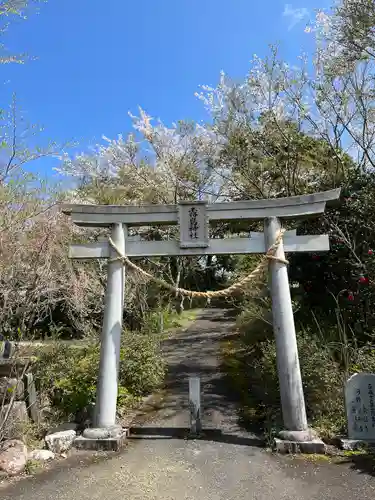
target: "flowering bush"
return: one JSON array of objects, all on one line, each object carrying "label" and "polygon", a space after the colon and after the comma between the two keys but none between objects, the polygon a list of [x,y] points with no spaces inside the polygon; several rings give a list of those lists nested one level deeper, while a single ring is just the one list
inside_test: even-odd
[{"label": "flowering bush", "polygon": [[306,234],[327,232],[330,236],[331,251],[321,254],[317,260],[313,255],[296,254],[290,257],[290,280],[300,283],[300,290],[296,292],[300,305],[296,318],[303,323],[320,324],[324,329],[337,324],[338,317],[348,337],[359,344],[365,343],[373,335],[375,326],[375,312],[372,306],[375,299],[375,262],[372,249],[375,245],[375,175],[370,172],[351,179],[344,187],[339,205],[328,209],[324,219],[304,222],[300,226],[299,231]]}]

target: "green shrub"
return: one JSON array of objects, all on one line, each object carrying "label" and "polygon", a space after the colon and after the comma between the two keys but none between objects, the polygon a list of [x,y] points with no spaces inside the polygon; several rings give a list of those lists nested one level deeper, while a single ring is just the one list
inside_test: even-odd
[{"label": "green shrub", "polygon": [[160,341],[157,336],[145,334],[127,332],[122,344],[119,379],[122,386],[126,387],[132,395],[139,397],[149,394],[155,389],[160,386],[163,381],[165,372],[165,366],[160,351]]},{"label": "green shrub", "polygon": [[96,385],[99,362],[99,349],[98,345],[94,344],[83,347],[74,347],[59,343],[40,355],[34,369],[37,382],[39,387],[39,391],[46,397],[52,409],[55,410],[64,417],[75,417],[82,411],[89,408],[95,400]]},{"label": "green shrub", "polygon": [[[41,354],[35,367],[35,372],[40,390],[47,398],[52,408],[62,416],[79,420],[83,418],[94,404],[95,400],[97,379],[99,367],[100,348],[99,344],[91,344],[84,347],[74,347],[59,343],[47,352]],[[162,383],[164,376],[164,366],[160,351],[160,343],[156,335],[124,332],[122,339],[122,345],[120,355],[120,363],[118,397],[119,411],[133,403],[136,399],[153,391]]]},{"label": "green shrub", "polygon": [[[240,317],[240,335],[235,344],[227,345],[224,351],[224,365],[235,389],[240,395],[242,403],[241,414],[246,424],[250,426],[255,426],[264,430],[270,425],[276,428],[281,426],[282,422],[281,407],[276,359],[276,349],[271,325],[257,320],[247,323],[247,329],[245,318],[251,318],[245,314]],[[330,351],[323,345],[309,332],[300,332],[297,336],[300,364],[308,418],[311,424],[321,428],[324,434],[329,435],[334,432],[341,432],[345,426],[345,418],[343,394],[343,389],[345,377],[340,365],[332,360]],[[373,361],[375,365],[375,355]]]},{"label": "green shrub", "polygon": [[358,372],[366,372],[375,373],[375,345],[369,343],[359,349],[353,350],[351,358],[350,375]]},{"label": "green shrub", "polygon": [[[344,375],[338,363],[333,362],[328,351],[310,335],[300,333],[297,338],[300,364],[307,415],[309,420],[313,426],[327,426],[327,422],[331,422],[338,432],[342,431],[345,424],[344,401],[343,397]],[[263,399],[261,395],[261,387],[265,388],[265,401],[260,401],[269,409],[273,409],[272,414],[276,417],[276,421],[281,422],[281,407],[278,378],[276,364],[276,349],[274,340],[263,342],[261,349],[262,355],[253,366],[256,372],[256,380],[259,388],[256,393],[259,399]]]}]

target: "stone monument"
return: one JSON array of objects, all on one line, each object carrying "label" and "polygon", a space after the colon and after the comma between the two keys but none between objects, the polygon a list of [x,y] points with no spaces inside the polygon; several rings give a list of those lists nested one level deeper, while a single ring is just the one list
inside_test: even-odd
[{"label": "stone monument", "polygon": [[362,441],[364,442],[375,443],[375,374],[367,373],[357,373],[350,377],[346,383],[345,388],[345,402],[348,426],[348,434],[349,440]]}]

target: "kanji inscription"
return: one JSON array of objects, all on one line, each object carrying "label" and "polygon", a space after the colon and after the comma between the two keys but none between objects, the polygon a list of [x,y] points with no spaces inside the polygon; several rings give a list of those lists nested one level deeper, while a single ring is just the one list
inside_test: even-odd
[{"label": "kanji inscription", "polygon": [[375,374],[365,373],[360,373],[354,375],[348,379],[345,388],[345,394],[346,408],[348,423],[348,435],[350,439],[358,439],[370,441],[375,441]]},{"label": "kanji inscription", "polygon": [[197,201],[199,202],[180,202],[179,207],[180,242],[180,248],[201,248],[208,247],[208,221],[206,209],[206,203]]}]

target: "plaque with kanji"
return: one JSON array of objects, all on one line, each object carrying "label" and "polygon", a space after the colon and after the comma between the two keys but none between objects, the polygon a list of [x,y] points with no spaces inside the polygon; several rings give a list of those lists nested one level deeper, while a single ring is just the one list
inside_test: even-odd
[{"label": "plaque with kanji", "polygon": [[198,202],[179,202],[179,215],[180,237],[180,248],[204,248],[209,246],[208,233],[208,220],[206,208],[206,203],[197,201]]},{"label": "plaque with kanji", "polygon": [[367,373],[358,373],[349,378],[345,387],[345,398],[348,426],[348,435],[350,439],[369,441],[375,441],[375,374]]}]

